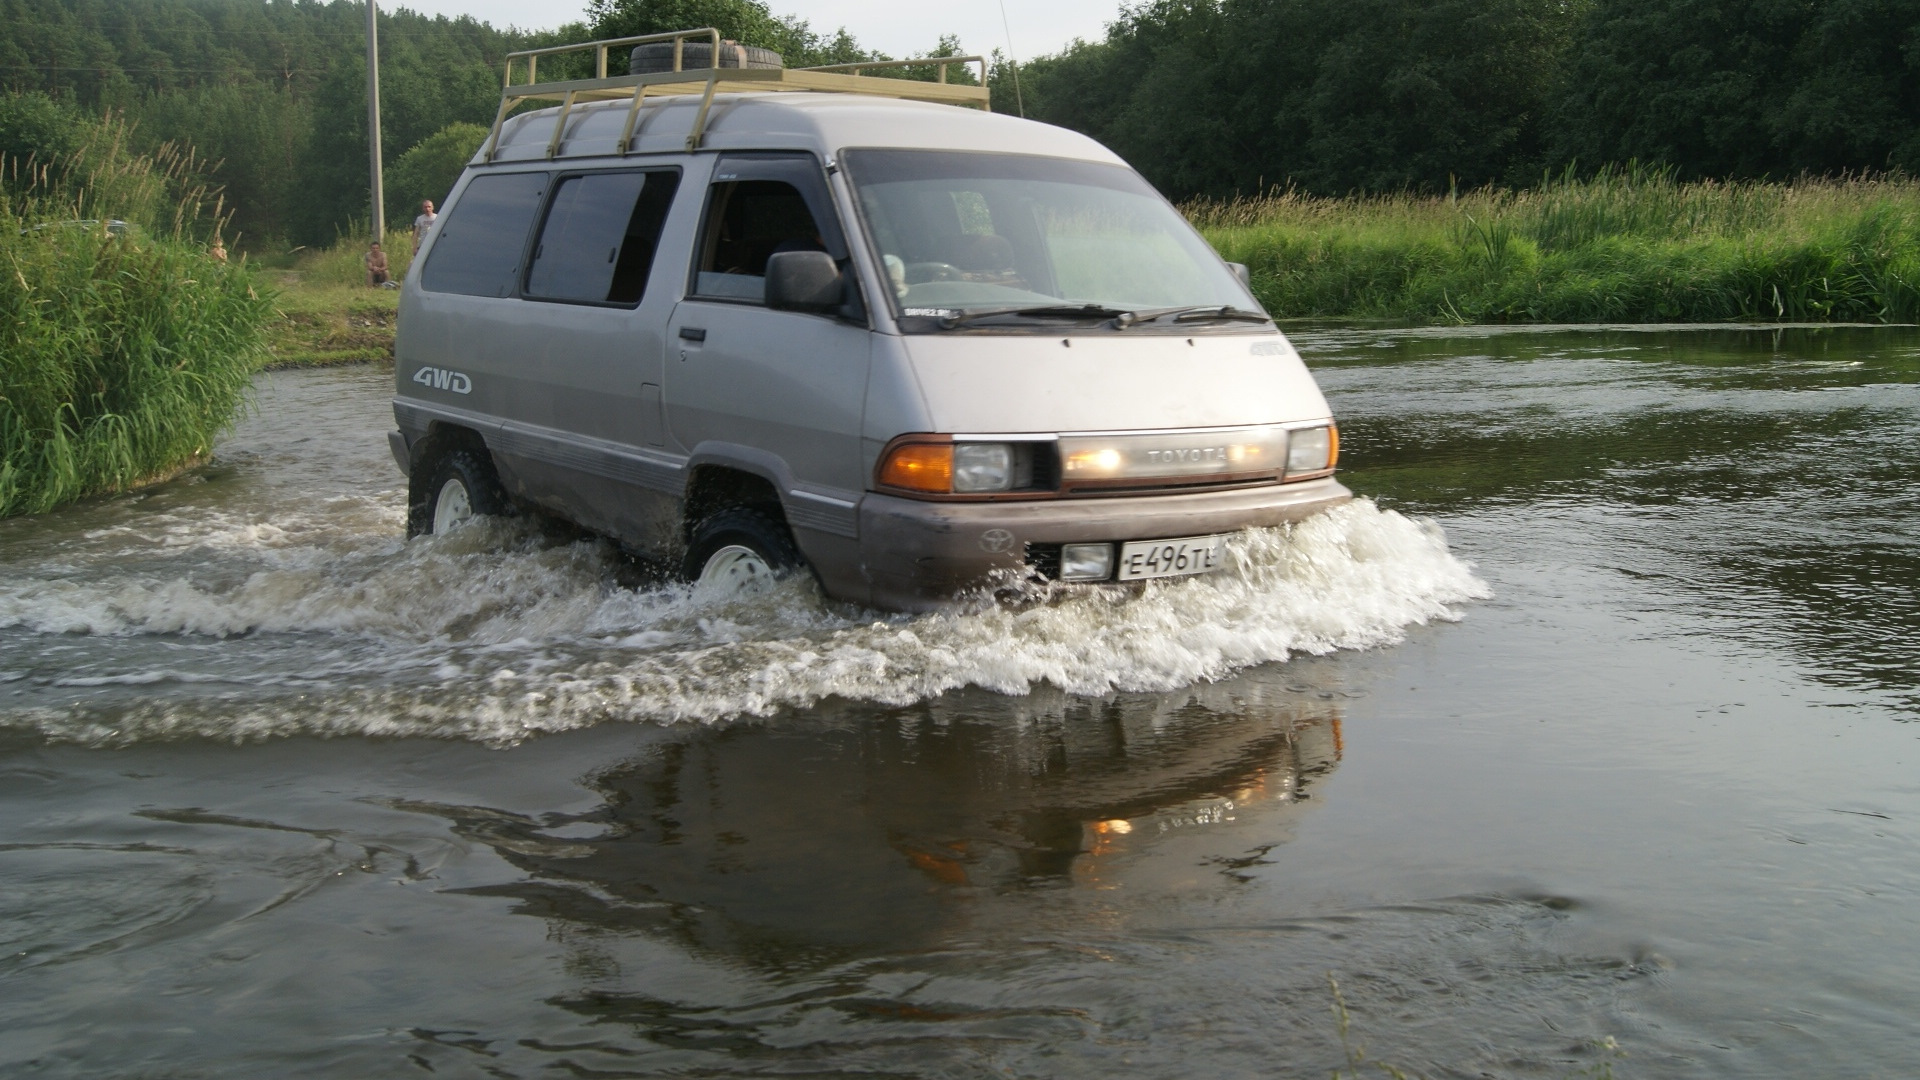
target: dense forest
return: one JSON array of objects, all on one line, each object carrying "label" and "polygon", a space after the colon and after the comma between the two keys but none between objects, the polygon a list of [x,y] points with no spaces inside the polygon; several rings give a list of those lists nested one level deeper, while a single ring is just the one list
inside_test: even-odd
[{"label": "dense forest", "polygon": [[[83,136],[61,118],[117,111],[133,122],[137,138],[151,148],[166,142],[190,143],[226,193],[236,229],[257,241],[325,242],[353,216],[366,218],[364,7],[342,0],[329,3],[250,0],[0,0],[0,82],[13,96],[0,113],[0,153],[49,157]],[[498,65],[505,52],[531,43],[528,35],[503,32],[469,19],[430,18],[401,10],[382,14],[383,149],[390,161],[451,122],[490,120],[498,99]]]},{"label": "dense forest", "polygon": [[[66,155],[98,133],[88,128],[110,112],[130,122],[140,150],[190,145],[207,172],[185,182],[211,182],[223,188],[234,228],[253,246],[326,243],[367,211],[364,5],[341,0],[0,0],[0,154],[17,161]],[[383,148],[389,170],[388,217],[409,221],[417,198],[444,195],[444,162],[464,160],[473,147],[459,148],[474,124],[490,124],[498,105],[501,65],[507,51],[556,43],[712,23],[743,40],[769,43],[797,63],[826,63],[875,58],[845,33],[820,34],[799,18],[780,18],[753,0],[598,0],[589,6],[590,23],[536,33],[497,28],[466,18],[430,17],[383,3],[379,18]],[[426,162],[408,162],[406,152],[418,148]]]},{"label": "dense forest", "polygon": [[[1771,178],[1920,169],[1920,0],[1151,0],[1118,10],[1104,37],[992,72],[996,107],[1084,131],[1117,149],[1174,199],[1249,194],[1282,186],[1317,194],[1536,185],[1544,174],[1586,173],[1617,161],[1670,166],[1678,178]],[[129,120],[141,147],[192,146],[208,181],[221,187],[247,246],[325,243],[366,212],[364,7],[349,0],[0,0],[0,155],[54,157],[85,139],[81,129],[111,111]],[[707,25],[806,65],[876,57],[844,30],[825,34],[756,0],[593,0],[586,23],[536,34],[397,9],[381,11],[382,144],[393,175],[388,213],[404,221],[409,203],[445,184],[441,177],[497,106],[500,64],[506,51],[560,41]],[[962,44],[945,38],[925,55],[951,54]]]},{"label": "dense forest", "polygon": [[[1920,169],[1920,0],[1151,0],[1123,11],[1103,38],[1027,64],[1020,87],[1027,114],[1089,133],[1119,151],[1173,197],[1230,196],[1290,185],[1314,194],[1537,185],[1543,176],[1630,162],[1671,166],[1680,179],[1773,178]],[[1011,87],[999,87],[996,108],[1016,107]]]}]

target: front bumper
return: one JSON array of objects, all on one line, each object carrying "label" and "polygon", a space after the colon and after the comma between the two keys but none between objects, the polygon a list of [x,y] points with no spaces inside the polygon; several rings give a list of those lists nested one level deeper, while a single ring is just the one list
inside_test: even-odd
[{"label": "front bumper", "polygon": [[1332,477],[1317,480],[1203,493],[971,503],[935,502],[871,493],[861,501],[859,550],[872,605],[911,612],[938,607],[959,592],[992,579],[998,573],[1025,571],[1029,547],[1084,542],[1115,542],[1208,535],[1297,521],[1352,498],[1352,493]]}]

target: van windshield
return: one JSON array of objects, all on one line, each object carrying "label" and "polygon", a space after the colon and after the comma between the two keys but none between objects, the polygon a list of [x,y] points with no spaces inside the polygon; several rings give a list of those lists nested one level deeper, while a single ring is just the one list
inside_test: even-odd
[{"label": "van windshield", "polygon": [[[844,152],[841,159],[856,190],[868,234],[887,271],[903,328],[917,332],[958,325],[1004,327],[1063,319],[1100,320],[1118,313],[1212,308],[1245,311],[1255,305],[1241,283],[1189,224],[1140,175],[1125,167],[1046,157],[959,152],[861,149]],[[985,316],[1005,310],[1012,318]]]}]

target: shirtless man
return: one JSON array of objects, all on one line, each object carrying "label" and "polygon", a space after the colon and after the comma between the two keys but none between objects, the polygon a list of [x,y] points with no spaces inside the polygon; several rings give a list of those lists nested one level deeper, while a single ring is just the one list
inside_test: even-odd
[{"label": "shirtless man", "polygon": [[390,275],[389,260],[378,241],[371,243],[365,259],[369,287],[380,287],[388,282]]}]

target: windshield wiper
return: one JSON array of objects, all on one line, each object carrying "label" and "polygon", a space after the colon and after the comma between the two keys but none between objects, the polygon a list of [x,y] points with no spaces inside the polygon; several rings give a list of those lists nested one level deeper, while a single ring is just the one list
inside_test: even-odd
[{"label": "windshield wiper", "polygon": [[1043,305],[989,309],[946,316],[939,322],[942,329],[950,329],[984,319],[1007,316],[1035,318],[1086,319],[1111,319],[1117,329],[1170,317],[1179,322],[1219,321],[1270,322],[1269,315],[1229,306],[1189,305],[1143,311],[1134,311],[1089,303],[1078,305]]},{"label": "windshield wiper", "polygon": [[1172,317],[1176,322],[1225,321],[1235,321],[1265,323],[1271,320],[1265,313],[1236,308],[1232,306],[1189,305],[1141,312],[1132,312],[1116,319],[1116,324],[1121,330],[1131,325]]},{"label": "windshield wiper", "polygon": [[984,319],[1003,316],[1014,316],[1038,318],[1105,319],[1119,320],[1132,315],[1129,311],[1093,304],[1078,305],[1045,305],[990,309],[947,316],[939,324],[944,329],[953,329],[962,325]]}]

